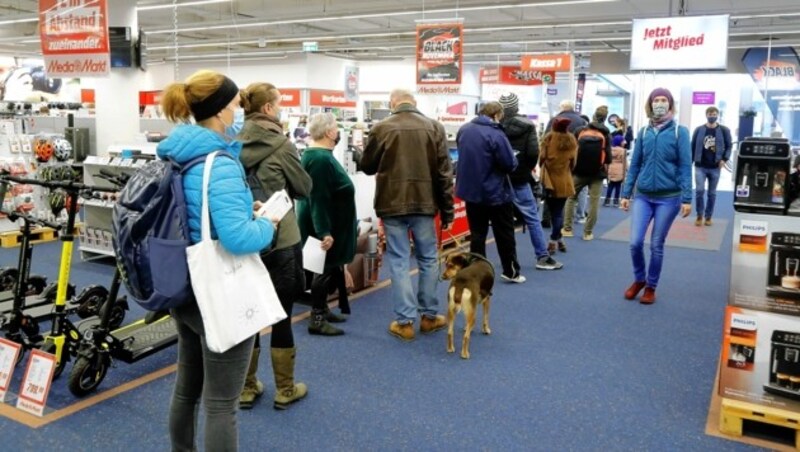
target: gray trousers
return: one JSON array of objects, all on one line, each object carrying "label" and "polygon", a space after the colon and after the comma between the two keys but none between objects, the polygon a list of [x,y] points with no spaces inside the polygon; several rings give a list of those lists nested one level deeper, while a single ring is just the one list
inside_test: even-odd
[{"label": "gray trousers", "polygon": [[238,447],[238,431],[236,415],[254,343],[254,336],[224,353],[214,353],[209,350],[205,341],[203,325],[199,309],[195,303],[172,310],[179,336],[177,374],[169,415],[169,427],[172,449],[177,452],[196,451],[197,447],[195,440],[198,414],[201,398],[205,416],[204,449],[208,451],[236,451]]}]

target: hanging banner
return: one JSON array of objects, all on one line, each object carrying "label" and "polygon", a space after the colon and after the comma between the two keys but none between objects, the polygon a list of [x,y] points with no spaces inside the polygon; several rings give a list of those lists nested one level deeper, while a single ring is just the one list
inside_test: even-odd
[{"label": "hanging banner", "polygon": [[358,97],[359,87],[359,68],[355,66],[346,66],[345,69],[345,73],[344,88],[345,98],[350,101],[356,101]]},{"label": "hanging banner", "polygon": [[800,144],[800,60],[793,47],[773,47],[770,52],[765,48],[751,48],[746,51],[742,59],[744,66],[757,86],[773,116],[781,128],[785,137],[789,139],[792,144]]},{"label": "hanging banner", "polygon": [[421,94],[459,94],[462,80],[462,66],[463,26],[459,22],[449,24],[431,24],[417,25],[416,57],[417,75],[417,91]]},{"label": "hanging banner", "polygon": [[357,102],[346,99],[344,91],[324,90],[310,90],[310,99],[309,106],[330,107],[355,108]]},{"label": "hanging banner", "polygon": [[104,77],[109,75],[110,65],[107,14],[107,0],[39,0],[39,22],[41,45],[47,75],[51,77]]},{"label": "hanging banner", "polygon": [[575,111],[580,114],[582,111],[582,104],[583,100],[586,81],[586,75],[587,74],[583,73],[578,74],[577,83],[575,105]]},{"label": "hanging banner", "polygon": [[542,55],[523,55],[521,62],[522,70],[556,71],[567,72],[572,68],[572,56],[569,54],[546,54]]},{"label": "hanging banner", "polygon": [[480,72],[480,82],[485,83],[511,85],[517,85],[536,86],[545,83],[554,83],[556,78],[555,71],[524,70],[517,66],[496,66],[494,67],[482,68]]},{"label": "hanging banner", "polygon": [[674,17],[650,19],[634,19],[631,34],[631,47],[630,70],[682,70],[727,69],[728,28],[729,15],[718,15],[716,16]]},{"label": "hanging banner", "polygon": [[279,89],[281,96],[281,106],[288,107],[301,107],[301,89]]}]

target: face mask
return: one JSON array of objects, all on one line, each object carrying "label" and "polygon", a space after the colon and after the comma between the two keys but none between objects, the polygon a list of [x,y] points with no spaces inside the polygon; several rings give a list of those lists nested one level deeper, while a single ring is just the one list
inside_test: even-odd
[{"label": "face mask", "polygon": [[339,131],[337,131],[337,134],[335,139],[334,140],[334,145],[337,146],[341,139],[341,135]]},{"label": "face mask", "polygon": [[666,115],[669,109],[669,103],[665,102],[661,102],[657,103],[654,103],[651,105],[654,118],[660,118]]},{"label": "face mask", "polygon": [[709,124],[713,124],[717,121],[718,117],[714,116],[709,116],[708,115],[707,120]]},{"label": "face mask", "polygon": [[231,137],[237,136],[242,129],[244,124],[245,116],[243,108],[237,108],[233,110],[233,121],[231,125],[227,126],[226,125],[225,134]]}]

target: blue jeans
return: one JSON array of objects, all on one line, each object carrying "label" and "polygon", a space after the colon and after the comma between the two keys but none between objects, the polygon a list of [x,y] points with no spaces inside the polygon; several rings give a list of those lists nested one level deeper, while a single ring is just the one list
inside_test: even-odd
[{"label": "blue jeans", "polygon": [[[634,199],[632,212],[630,248],[635,281],[646,281],[647,285],[653,288],[657,287],[662,267],[664,251],[664,244],[669,230],[681,207],[680,196],[666,197],[651,197],[639,192]],[[644,251],[644,242],[647,229],[652,221],[653,225],[651,237],[649,270],[646,266]]]},{"label": "blue jeans", "polygon": [[533,196],[531,188],[529,184],[513,185],[513,203],[520,212],[525,224],[528,228],[537,259],[549,256],[547,249],[547,242],[542,228],[538,210],[538,203]]},{"label": "blue jeans", "polygon": [[[721,171],[719,167],[713,168],[704,168],[699,166],[695,166],[695,200],[697,216],[703,216],[710,219],[713,215],[716,197],[716,193]],[[707,200],[704,207],[704,199],[706,180],[708,181]]]},{"label": "blue jeans", "polygon": [[[392,284],[392,300],[397,322],[402,324],[413,323],[419,314],[429,317],[435,316],[438,311],[438,302],[436,291],[438,280],[438,254],[436,233],[433,216],[419,215],[399,216],[382,218],[387,242],[386,257],[389,267]],[[409,268],[410,245],[409,230],[413,236],[415,252],[419,270],[418,292],[414,295]]]}]

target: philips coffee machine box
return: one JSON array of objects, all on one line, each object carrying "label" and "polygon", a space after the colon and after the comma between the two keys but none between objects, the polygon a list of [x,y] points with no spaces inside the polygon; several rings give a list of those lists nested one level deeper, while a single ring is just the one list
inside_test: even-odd
[{"label": "philips coffee machine box", "polygon": [[783,315],[744,309],[729,306],[726,310],[719,389],[720,396],[771,407],[800,412],[800,326],[796,318]]},{"label": "philips coffee machine box", "polygon": [[734,219],[734,225],[730,288],[728,305],[795,316],[800,316],[800,217],[772,215],[748,214],[737,212]]}]

